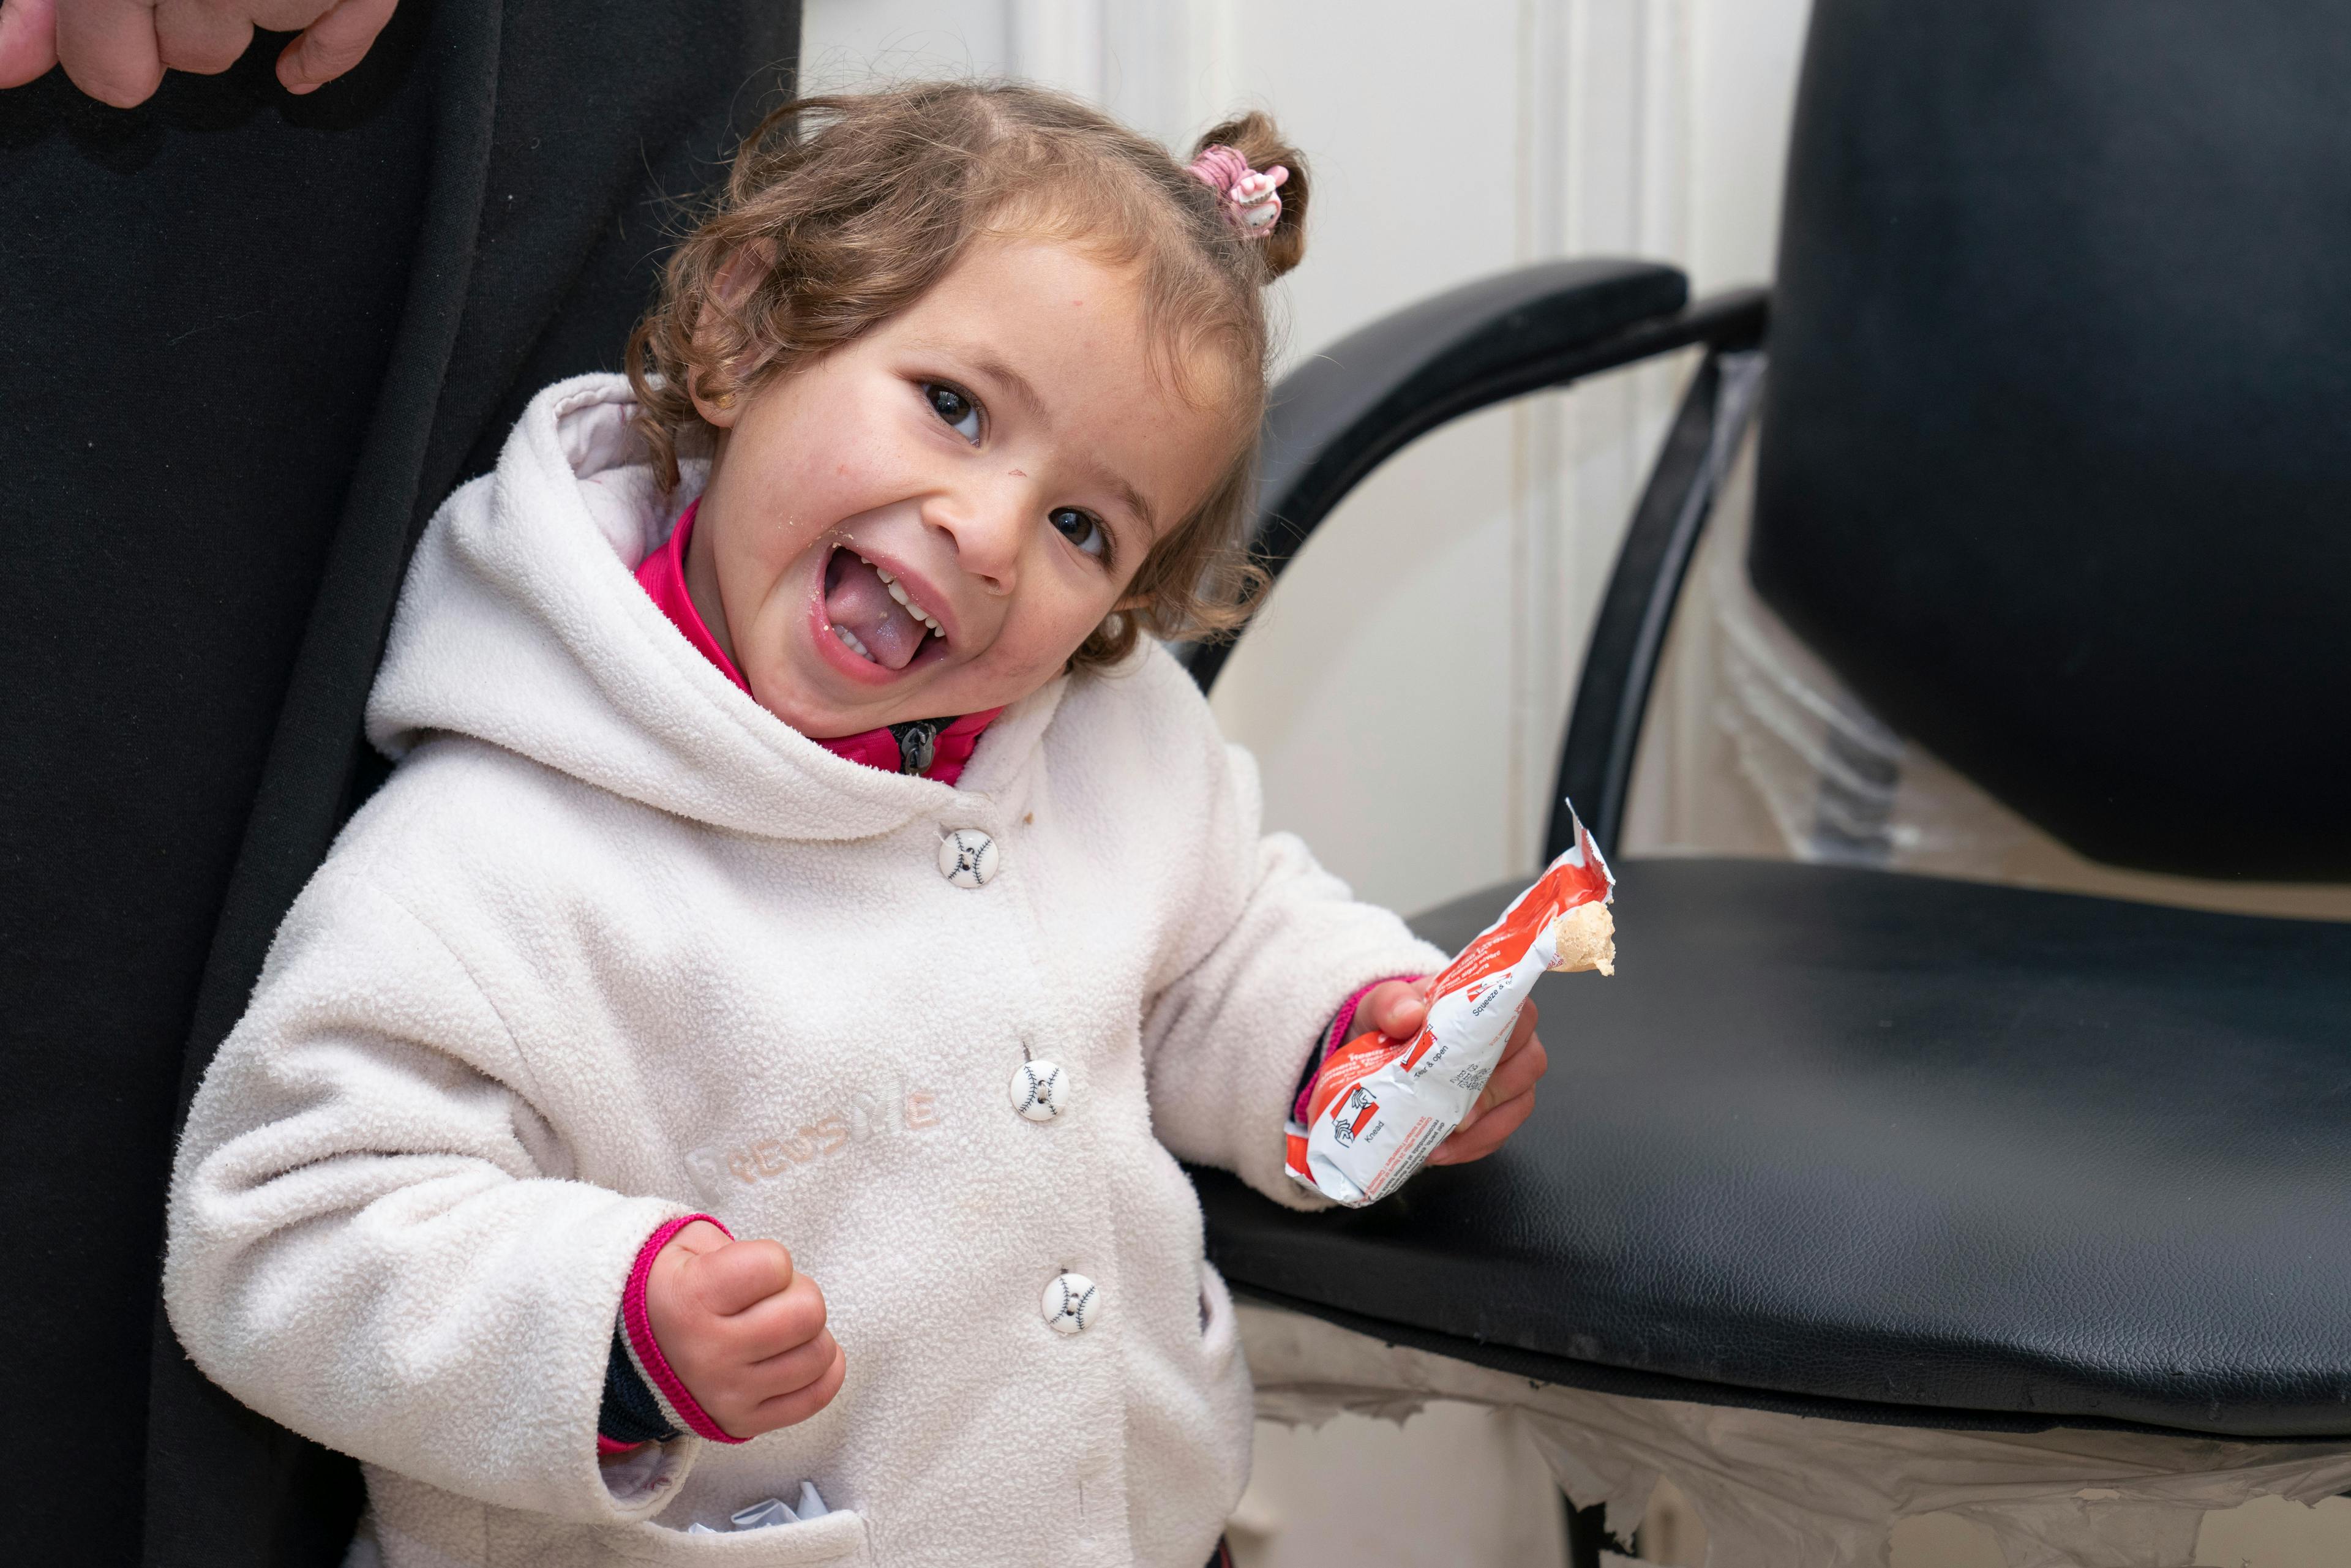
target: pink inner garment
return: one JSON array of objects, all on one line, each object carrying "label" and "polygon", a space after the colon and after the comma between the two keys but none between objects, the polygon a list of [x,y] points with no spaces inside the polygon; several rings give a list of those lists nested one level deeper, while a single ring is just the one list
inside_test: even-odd
[{"label": "pink inner garment", "polygon": [[[685,553],[698,507],[698,499],[683,512],[668,541],[646,559],[636,570],[635,578],[655,604],[697,651],[748,696],[750,690],[742,674],[710,632],[687,588],[684,567]],[[934,761],[923,777],[951,786],[956,783],[984,729],[1003,709],[996,708],[961,716],[941,729],[934,740]],[[886,727],[845,737],[816,739],[816,743],[843,758],[893,773],[901,770],[901,751],[896,738]]]},{"label": "pink inner garment", "polygon": [[675,1218],[656,1229],[641,1248],[624,1289],[622,1303],[622,1326],[640,1369],[682,1423],[696,1435],[714,1442],[731,1445],[748,1441],[731,1437],[710,1417],[668,1363],[652,1330],[646,1301],[647,1282],[654,1259],[678,1232],[695,1220],[707,1220],[733,1239],[732,1232],[713,1216],[695,1214]]}]

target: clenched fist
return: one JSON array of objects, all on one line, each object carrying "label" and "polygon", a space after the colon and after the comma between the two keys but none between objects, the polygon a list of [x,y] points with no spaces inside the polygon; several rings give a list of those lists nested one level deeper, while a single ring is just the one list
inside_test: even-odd
[{"label": "clenched fist", "polygon": [[0,0],[0,89],[23,85],[61,62],[75,85],[91,97],[121,109],[141,104],[157,89],[166,68],[204,75],[225,71],[246,52],[256,29],[299,33],[279,55],[276,73],[287,91],[303,95],[351,69],[366,54],[395,9],[396,0]]},{"label": "clenched fist", "polygon": [[646,1307],[652,1330],[665,1359],[708,1416],[732,1437],[746,1439],[805,1420],[823,1408],[841,1388],[846,1361],[826,1325],[825,1300],[814,1281],[796,1270],[789,1250],[772,1239],[733,1240],[708,1221],[696,1220],[680,1230],[658,1253],[646,1278]]}]

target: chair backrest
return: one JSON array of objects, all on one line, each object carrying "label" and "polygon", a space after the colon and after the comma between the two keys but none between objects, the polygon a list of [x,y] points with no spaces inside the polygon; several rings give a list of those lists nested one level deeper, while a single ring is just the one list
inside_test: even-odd
[{"label": "chair backrest", "polygon": [[1887,721],[2078,850],[2116,863],[2201,875],[2351,878],[2351,10],[2324,0],[1817,0],[1791,153],[1750,565],[1758,591]]}]

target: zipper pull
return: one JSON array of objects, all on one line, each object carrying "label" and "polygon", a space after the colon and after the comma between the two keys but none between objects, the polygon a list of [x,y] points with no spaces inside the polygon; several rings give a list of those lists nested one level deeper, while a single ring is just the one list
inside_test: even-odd
[{"label": "zipper pull", "polygon": [[920,777],[929,769],[935,758],[935,742],[940,726],[939,721],[911,721],[889,727],[900,750],[902,775]]}]

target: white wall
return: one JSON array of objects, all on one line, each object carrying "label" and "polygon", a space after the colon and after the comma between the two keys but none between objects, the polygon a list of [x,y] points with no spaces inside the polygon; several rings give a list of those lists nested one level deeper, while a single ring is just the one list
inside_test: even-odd
[{"label": "white wall", "polygon": [[[810,0],[806,55],[811,83],[831,86],[946,70],[1027,76],[1084,93],[1179,147],[1233,106],[1269,108],[1313,162],[1317,190],[1308,262],[1286,283],[1287,363],[1425,294],[1531,260],[1566,255],[1631,254],[1684,264],[1701,290],[1768,276],[1789,107],[1807,0]],[[1411,911],[1531,867],[1537,854],[1563,720],[1598,592],[1685,366],[1671,364],[1462,421],[1392,461],[1334,516],[1275,594],[1217,688],[1219,718],[1264,764],[1270,822],[1305,831],[1323,859],[1369,896]]]}]

